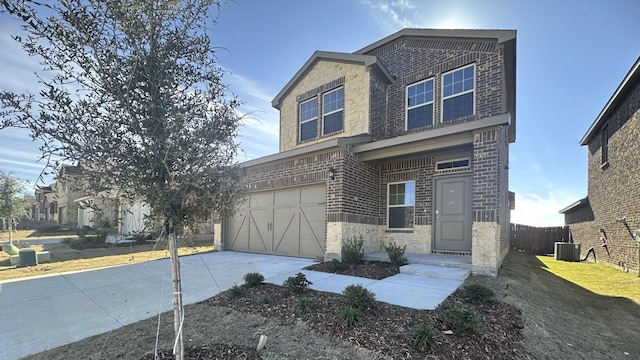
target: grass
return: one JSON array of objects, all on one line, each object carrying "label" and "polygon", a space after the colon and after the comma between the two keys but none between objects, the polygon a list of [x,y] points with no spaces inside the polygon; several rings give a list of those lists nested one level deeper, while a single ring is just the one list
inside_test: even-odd
[{"label": "grass", "polygon": [[[30,277],[51,274],[122,265],[144,262],[150,260],[164,259],[170,257],[165,245],[161,242],[154,250],[153,245],[149,244],[141,245],[131,245],[111,246],[81,250],[71,249],[68,244],[58,243],[29,246],[37,251],[49,251],[51,255],[51,262],[43,263],[33,267],[18,268],[10,265],[9,255],[0,250],[0,281]],[[178,256],[185,256],[214,251],[211,239],[178,239]],[[24,243],[28,243],[32,238],[20,239]]]},{"label": "grass", "polygon": [[543,269],[555,275],[594,293],[599,295],[628,298],[640,305],[640,277],[635,273],[627,273],[605,264],[588,262],[574,262],[556,261],[553,257],[547,256],[537,256],[538,260],[543,263]]}]

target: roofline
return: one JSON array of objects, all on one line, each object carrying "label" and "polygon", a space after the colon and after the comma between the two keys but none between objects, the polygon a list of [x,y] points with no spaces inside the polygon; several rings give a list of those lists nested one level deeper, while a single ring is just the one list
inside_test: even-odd
[{"label": "roofline", "polygon": [[638,58],[618,87],[590,127],[580,141],[580,145],[587,145],[596,132],[602,125],[618,103],[622,100],[622,96],[626,94],[634,84],[636,82],[640,81],[640,56]]},{"label": "roofline", "polygon": [[576,207],[584,204],[588,202],[588,197],[586,197],[579,200],[560,210],[559,211],[560,214],[565,213],[570,210],[571,210]]},{"label": "roofline", "polygon": [[283,160],[299,156],[334,148],[343,148],[350,145],[355,145],[369,142],[373,140],[369,134],[364,133],[358,135],[329,139],[325,141],[308,145],[277,153],[246,161],[239,164],[242,167],[248,167],[265,164],[266,163]]},{"label": "roofline", "polygon": [[315,51],[313,54],[276,96],[271,103],[273,107],[279,110],[281,105],[281,102],[284,97],[289,91],[304,75],[311,66],[312,64],[321,59],[335,61],[358,63],[362,63],[366,67],[374,67],[381,71],[383,75],[389,83],[393,82],[394,78],[384,66],[378,61],[377,57],[370,55],[323,51]]},{"label": "roofline", "polygon": [[401,37],[406,36],[426,37],[455,38],[496,39],[500,43],[516,39],[516,30],[490,30],[484,29],[480,30],[476,29],[428,29],[406,28],[371,44],[355,52],[354,54],[364,54],[395,40]]}]

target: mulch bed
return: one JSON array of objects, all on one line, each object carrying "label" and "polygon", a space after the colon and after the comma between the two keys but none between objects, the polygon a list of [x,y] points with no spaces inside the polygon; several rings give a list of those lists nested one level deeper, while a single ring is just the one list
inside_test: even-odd
[{"label": "mulch bed", "polygon": [[[203,302],[208,305],[227,307],[240,312],[255,314],[274,319],[286,325],[302,321],[315,330],[349,343],[378,352],[381,357],[395,359],[512,359],[528,357],[522,346],[522,327],[521,312],[513,306],[496,300],[476,301],[466,298],[463,290],[459,289],[447,299],[451,302],[473,306],[482,316],[482,325],[474,331],[454,334],[439,318],[436,311],[416,310],[379,302],[366,312],[364,323],[354,326],[344,325],[337,314],[347,305],[345,298],[339,294],[310,290],[300,295],[292,294],[283,287],[271,284],[261,284],[254,287],[241,286],[242,296],[233,298],[224,292]],[[260,359],[259,353],[253,348],[231,345],[221,345],[215,344],[185,349],[186,359]],[[308,267],[309,270],[321,271],[379,279],[398,273],[398,268],[386,263],[373,262],[350,269],[336,269],[335,264],[325,262]],[[432,348],[419,348],[411,345],[410,332],[413,327],[422,324],[430,325],[438,331]],[[295,306],[301,296],[311,300],[311,312],[304,314],[296,313]],[[160,359],[173,359],[168,351]]]},{"label": "mulch bed", "polygon": [[323,262],[306,267],[305,270],[309,270],[346,275],[361,277],[379,280],[395,275],[399,273],[399,267],[386,262],[381,262],[373,261],[351,266],[337,262],[332,262]]}]

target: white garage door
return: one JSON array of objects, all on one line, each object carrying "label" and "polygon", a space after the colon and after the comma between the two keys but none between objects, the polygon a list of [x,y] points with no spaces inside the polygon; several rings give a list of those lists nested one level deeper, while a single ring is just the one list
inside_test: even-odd
[{"label": "white garage door", "polygon": [[325,186],[319,187],[308,187],[251,194],[241,209],[228,221],[226,241],[228,248],[232,250],[305,257],[312,258],[324,256],[325,246],[325,209],[326,193]]}]

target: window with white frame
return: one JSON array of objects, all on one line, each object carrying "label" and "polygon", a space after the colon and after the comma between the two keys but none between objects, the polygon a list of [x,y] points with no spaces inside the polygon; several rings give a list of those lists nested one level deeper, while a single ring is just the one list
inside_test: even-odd
[{"label": "window with white frame", "polygon": [[410,130],[418,128],[433,126],[433,99],[434,83],[432,78],[431,80],[422,81],[418,83],[407,86],[406,91],[407,102],[406,113],[406,130]]},{"label": "window with white frame", "polygon": [[344,98],[344,88],[341,88],[328,92],[323,95],[323,127],[322,134],[325,135],[337,132],[343,130],[343,120]]},{"label": "window with white frame", "polygon": [[318,98],[314,98],[307,101],[303,102],[299,105],[299,141],[301,142],[317,138],[318,134]]},{"label": "window with white frame", "polygon": [[414,225],[415,188],[415,181],[406,181],[408,182],[392,183],[388,184],[388,189],[387,224],[389,229],[413,229]]},{"label": "window with white frame", "polygon": [[448,122],[466,116],[474,114],[475,108],[475,98],[474,94],[475,84],[475,65],[471,65],[443,74],[442,79],[442,122]]}]

